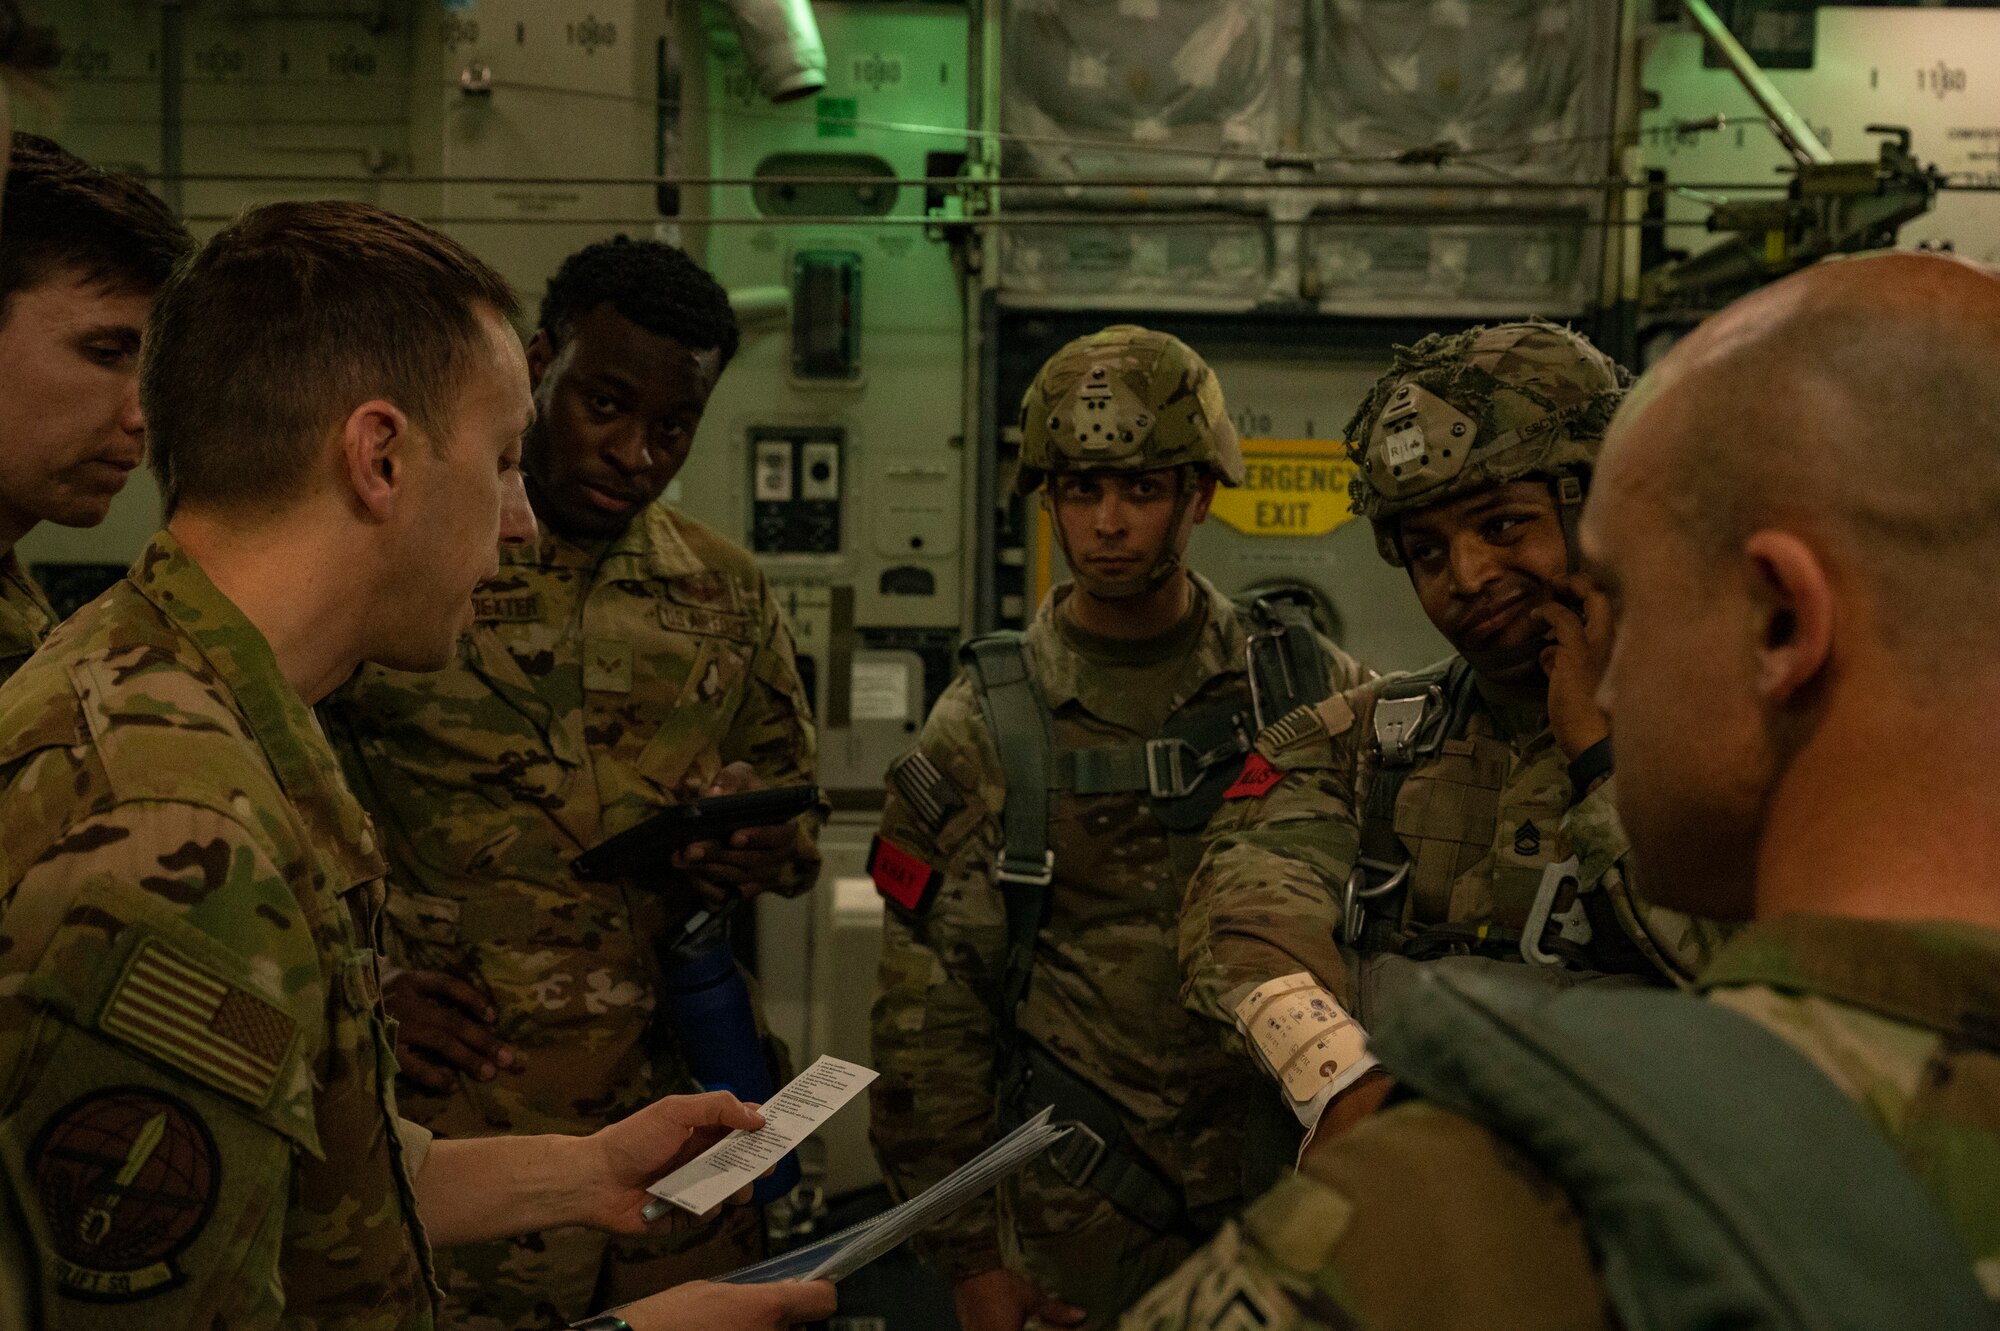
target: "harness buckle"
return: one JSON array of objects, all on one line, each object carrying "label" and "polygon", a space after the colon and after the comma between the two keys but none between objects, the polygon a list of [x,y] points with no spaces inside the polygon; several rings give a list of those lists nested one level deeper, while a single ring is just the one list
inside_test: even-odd
[{"label": "harness buckle", "polygon": [[[1381,862],[1362,859],[1357,861],[1343,889],[1339,941],[1358,948],[1366,923],[1367,903],[1387,895],[1404,885],[1413,864],[1409,861],[1393,867]],[[1367,885],[1367,876],[1371,869],[1390,872],[1382,882],[1372,887]]]},{"label": "harness buckle", "polygon": [[1039,887],[1047,887],[1053,880],[1054,853],[1052,849],[1044,852],[1043,861],[1039,869],[1014,867],[1003,857],[995,874],[996,881],[1000,883]]},{"label": "harness buckle", "polygon": [[[1544,947],[1544,940],[1565,942],[1580,947],[1588,946],[1594,936],[1584,903],[1580,897],[1579,860],[1574,856],[1546,865],[1518,945],[1522,959],[1531,964],[1562,966],[1568,964],[1563,956]],[[1556,910],[1557,901],[1568,897],[1563,910]]]},{"label": "harness buckle", "polygon": [[1411,764],[1417,755],[1417,741],[1428,717],[1442,716],[1444,699],[1441,690],[1432,684],[1420,694],[1401,697],[1383,697],[1376,704],[1374,715],[1374,731],[1382,763],[1401,766]]},{"label": "harness buckle", "polygon": [[1106,1153],[1107,1144],[1101,1136],[1081,1121],[1070,1120],[1063,1124],[1069,1131],[1064,1138],[1048,1148],[1046,1154],[1052,1169],[1062,1181],[1078,1188],[1087,1186]]},{"label": "harness buckle", "polygon": [[[1181,799],[1192,793],[1205,770],[1199,763],[1200,756],[1188,741],[1177,738],[1159,738],[1145,742],[1145,762],[1148,790],[1152,798],[1162,800]],[[1195,760],[1196,770],[1191,776],[1187,770],[1189,759]]]}]

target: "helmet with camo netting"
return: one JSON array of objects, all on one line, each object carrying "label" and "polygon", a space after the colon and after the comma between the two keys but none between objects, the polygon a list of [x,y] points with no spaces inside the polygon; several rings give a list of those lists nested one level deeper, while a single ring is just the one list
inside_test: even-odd
[{"label": "helmet with camo netting", "polygon": [[1134,471],[1193,466],[1214,474],[1223,484],[1241,484],[1243,462],[1235,428],[1228,415],[1216,376],[1196,352],[1172,335],[1132,325],[1116,325],[1067,343],[1046,362],[1023,397],[1021,422],[1022,442],[1017,487],[1022,495],[1033,492],[1055,471],[1104,469]]},{"label": "helmet with camo netting", "polygon": [[1350,487],[1354,512],[1371,520],[1383,558],[1402,565],[1396,517],[1517,479],[1544,478],[1553,484],[1573,546],[1575,520],[1606,430],[1631,376],[1580,334],[1555,324],[1534,320],[1428,336],[1412,346],[1398,348],[1392,369],[1380,379],[1348,425],[1349,453],[1359,470]]}]

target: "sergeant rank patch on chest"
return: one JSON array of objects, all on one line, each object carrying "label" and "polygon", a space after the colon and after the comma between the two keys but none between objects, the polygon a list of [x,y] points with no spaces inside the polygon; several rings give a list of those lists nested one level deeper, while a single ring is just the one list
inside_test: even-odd
[{"label": "sergeant rank patch on chest", "polygon": [[583,645],[583,682],[586,690],[599,692],[630,693],[633,687],[634,667],[634,646],[629,642],[588,637]]}]

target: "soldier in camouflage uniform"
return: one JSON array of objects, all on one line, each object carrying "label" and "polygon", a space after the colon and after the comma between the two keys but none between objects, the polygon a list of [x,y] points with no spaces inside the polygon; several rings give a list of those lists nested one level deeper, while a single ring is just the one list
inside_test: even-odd
[{"label": "soldier in camouflage uniform", "polygon": [[[425,1329],[436,1324],[428,1235],[448,1244],[536,1226],[581,1225],[639,1234],[645,1191],[703,1127],[753,1127],[761,1121],[726,1094],[652,1105],[595,1137],[440,1141],[398,1116],[376,955],[384,869],[369,819],[349,791],[307,704],[365,659],[442,664],[499,540],[526,541],[535,530],[518,477],[519,436],[532,411],[505,282],[442,236],[364,205],[324,202],[257,209],[219,235],[161,296],[148,337],[147,407],[169,519],[123,581],[63,627],[0,693],[0,1213],[0,1284],[35,1306],[27,1324],[47,1327]],[[697,1285],[630,1312],[632,1327],[773,1326],[772,1308]],[[393,352],[344,344],[347,329],[390,312],[419,329]],[[300,434],[287,439],[245,426],[304,401]],[[441,403],[416,381],[412,360],[445,372]],[[282,329],[259,329],[258,313],[289,311]],[[341,578],[299,578],[298,569],[328,564]],[[823,1285],[800,1315],[833,1307]],[[381,462],[349,469],[350,447]]]},{"label": "soldier in camouflage uniform", "polygon": [[[1702,326],[1642,381],[1615,426],[1583,524],[1585,554],[1618,606],[1617,640],[1604,686],[1619,740],[1620,804],[1654,899],[1699,915],[1750,922],[1724,945],[1697,985],[1707,1004],[1674,995],[1579,993],[1555,1002],[1650,1003],[1656,1027],[1625,1060],[1609,1059],[1574,1121],[1534,1114],[1488,1085],[1471,1097],[1444,1081],[1362,1125],[1261,1202],[1127,1318],[1128,1331],[1226,1327],[1451,1331],[1468,1327],[1993,1326],[2000,1306],[2000,819],[1992,718],[2000,714],[2000,623],[1991,610],[2000,472],[1991,440],[2000,416],[2000,272],[1942,256],[1895,254],[1828,262],[1752,295]],[[1723,1030],[1759,1061],[1645,1081],[1645,1061],[1676,1063],[1686,1038]],[[1606,1152],[1581,1123],[1614,1137],[1688,1135],[1707,1149],[1663,1179],[1643,1151]],[[1398,1073],[1433,1060],[1407,1032],[1439,1010],[1437,991],[1404,1006],[1383,1057]],[[1590,1114],[1590,1103],[1618,1105],[1615,1121]]]},{"label": "soldier in camouflage uniform", "polygon": [[[653,889],[581,881],[567,867],[574,856],[666,807],[717,790],[811,783],[816,742],[787,623],[769,584],[746,551],[657,498],[682,465],[712,387],[736,347],[736,328],[722,289],[676,248],[619,239],[573,255],[553,279],[528,356],[541,410],[525,446],[528,490],[544,529],[538,543],[503,552],[500,574],[477,590],[474,625],[450,670],[421,676],[368,667],[323,710],[355,789],[382,825],[391,869],[387,947],[399,968],[386,993],[406,1074],[405,1112],[441,1135],[591,1130],[666,1092],[694,1088],[677,1039],[655,1013],[659,945],[690,905]],[[691,1251],[685,1235],[659,1244],[612,1243],[600,1234],[568,1230],[452,1252],[442,1273],[450,1322],[465,1328],[551,1325],[677,1280],[734,1269],[761,1254],[760,1214],[745,1208]],[[736,834],[736,847],[698,846],[691,869],[718,892],[805,891],[817,878],[816,816]]]},{"label": "soldier in camouflage uniform", "polygon": [[145,450],[137,386],[140,333],[154,294],[191,242],[162,202],[136,181],[94,169],[47,140],[21,133],[12,137],[12,170],[5,177],[6,246],[0,249],[0,380],[8,389],[0,398],[0,681],[19,668],[53,626],[56,615],[14,550],[19,540],[41,521],[87,527],[100,522]]},{"label": "soldier in camouflage uniform", "polygon": [[1357,512],[1373,521],[1382,555],[1407,570],[1424,609],[1460,655],[1415,676],[1389,676],[1287,716],[1260,734],[1241,781],[1208,829],[1206,854],[1189,888],[1180,934],[1185,998],[1193,1009],[1245,1034],[1305,1129],[1343,1127],[1378,1102],[1388,1085],[1365,1051],[1365,1033],[1417,972],[1412,963],[1438,960],[1565,983],[1579,975],[1686,976],[1700,958],[1704,936],[1683,920],[1648,907],[1632,893],[1624,837],[1610,802],[1608,724],[1593,698],[1610,616],[1600,593],[1575,571],[1575,516],[1625,376],[1577,333],[1531,321],[1432,337],[1402,350],[1350,424]]},{"label": "soldier in camouflage uniform", "polygon": [[[1169,335],[1121,325],[1068,344],[1044,366],[1023,402],[1022,493],[1043,486],[1074,581],[1053,590],[1025,636],[1001,634],[968,647],[970,669],[940,697],[914,750],[894,764],[870,870],[889,905],[874,1021],[873,1139],[891,1187],[903,1197],[929,1186],[1042,1104],[1079,1125],[1068,1141],[993,1199],[975,1203],[922,1240],[927,1258],[952,1280],[967,1331],[1017,1331],[1030,1314],[1062,1324],[1101,1325],[1241,1201],[1239,1061],[1205,1039],[1177,999],[1174,928],[1197,833],[1237,769],[1255,728],[1249,638],[1272,610],[1241,611],[1182,560],[1192,526],[1205,517],[1214,485],[1240,482],[1241,456],[1216,378],[1194,352]],[[1271,640],[1298,651],[1296,696],[1313,697],[1354,684],[1364,673],[1334,645],[1315,636],[1302,612]],[[1043,776],[1016,768],[1009,740],[1044,736]],[[1259,654],[1264,689],[1284,671]],[[1025,917],[1010,946],[1009,915]]]}]

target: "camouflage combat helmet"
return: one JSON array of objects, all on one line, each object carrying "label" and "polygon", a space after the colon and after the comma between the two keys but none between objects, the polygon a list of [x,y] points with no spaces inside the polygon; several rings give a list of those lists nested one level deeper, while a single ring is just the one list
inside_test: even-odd
[{"label": "camouflage combat helmet", "polygon": [[1116,325],[1067,343],[1046,362],[1023,398],[1021,423],[1022,441],[1017,489],[1027,495],[1043,484],[1050,472],[1068,469],[1146,470],[1183,466],[1202,467],[1230,486],[1243,480],[1243,463],[1235,429],[1228,415],[1217,379],[1201,357],[1177,337],[1133,325]]},{"label": "camouflage combat helmet", "polygon": [[1554,482],[1574,557],[1575,523],[1605,431],[1631,377],[1579,333],[1535,319],[1428,336],[1411,347],[1399,347],[1391,370],[1379,380],[1347,427],[1350,456],[1359,469],[1350,487],[1354,511],[1373,522],[1380,552],[1391,564],[1403,564],[1394,520],[1401,515],[1513,480],[1540,477]]}]

